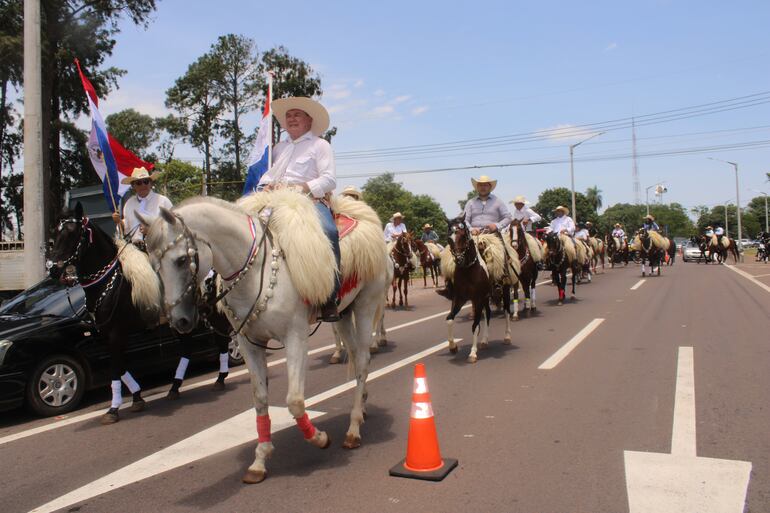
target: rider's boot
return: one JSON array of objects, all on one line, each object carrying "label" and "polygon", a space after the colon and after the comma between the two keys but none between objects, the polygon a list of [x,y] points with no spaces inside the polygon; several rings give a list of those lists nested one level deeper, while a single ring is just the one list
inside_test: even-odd
[{"label": "rider's boot", "polygon": [[451,300],[453,297],[453,288],[452,281],[446,280],[444,289],[436,289],[435,292],[439,295]]},{"label": "rider's boot", "polygon": [[328,299],[325,304],[321,306],[319,318],[322,322],[336,322],[340,320],[340,316],[338,310],[336,300],[336,294]]}]

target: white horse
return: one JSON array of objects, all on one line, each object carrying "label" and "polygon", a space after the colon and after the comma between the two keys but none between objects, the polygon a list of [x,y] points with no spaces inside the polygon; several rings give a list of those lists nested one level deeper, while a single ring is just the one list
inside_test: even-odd
[{"label": "white horse", "polygon": [[[324,235],[311,199],[289,190],[251,195],[235,205],[215,198],[195,198],[185,201],[171,211],[162,209],[161,216],[152,224],[147,242],[151,257],[164,286],[164,299],[170,324],[180,332],[189,332],[197,323],[197,309],[193,292],[202,275],[211,267],[223,277],[222,301],[224,309],[237,334],[239,344],[250,374],[257,419],[258,442],[254,460],[243,477],[245,483],[258,483],[266,478],[266,461],[273,452],[268,411],[266,348],[268,340],[273,339],[285,344],[288,376],[287,406],[307,441],[316,447],[325,448],[331,444],[328,435],[314,427],[305,411],[304,390],[307,362],[308,322],[315,317],[316,306],[332,293],[335,263],[329,242]],[[358,214],[358,243],[366,247],[350,247],[351,235],[341,244],[343,291],[340,306],[343,316],[336,326],[348,348],[357,383],[344,448],[356,448],[361,444],[360,426],[364,419],[365,386],[370,358],[369,350],[375,314],[382,301],[387,258],[381,240],[381,226],[374,211],[349,206],[344,198],[335,198],[335,211],[344,213],[348,206],[351,218]]]},{"label": "white horse", "polygon": [[[379,348],[387,345],[387,333],[384,324],[384,312],[387,301],[385,298],[377,311],[374,318],[373,334],[373,338],[369,347],[370,354],[374,354],[378,352]],[[329,360],[329,364],[337,364],[342,361],[343,341],[335,325],[332,326],[335,343],[335,349]],[[388,284],[392,281],[392,273],[386,277],[386,284]],[[386,285],[385,294],[389,287]],[[390,266],[386,267],[390,270]]]}]

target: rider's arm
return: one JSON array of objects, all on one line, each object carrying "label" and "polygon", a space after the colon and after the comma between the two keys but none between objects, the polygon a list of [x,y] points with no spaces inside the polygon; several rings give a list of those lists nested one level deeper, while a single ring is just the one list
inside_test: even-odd
[{"label": "rider's arm", "polygon": [[325,139],[318,138],[314,145],[315,160],[318,177],[308,181],[307,185],[312,195],[318,199],[323,198],[328,193],[334,191],[336,184],[336,173],[334,155],[330,145]]},{"label": "rider's arm", "polygon": [[464,221],[467,227],[469,228],[471,227],[472,215],[472,204],[474,200],[475,199],[470,199],[472,200],[467,201],[464,210]]},{"label": "rider's arm", "polygon": [[528,216],[531,223],[536,223],[541,221],[542,217],[529,207],[524,207],[526,208],[526,212]]},{"label": "rider's arm", "polygon": [[508,227],[513,219],[509,210],[503,201],[498,198],[497,200],[498,202],[499,213],[501,220],[496,224],[498,232],[502,233],[504,229]]}]

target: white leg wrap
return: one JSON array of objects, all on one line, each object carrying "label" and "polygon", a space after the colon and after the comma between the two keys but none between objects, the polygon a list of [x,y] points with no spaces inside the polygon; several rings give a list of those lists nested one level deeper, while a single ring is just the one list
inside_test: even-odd
[{"label": "white leg wrap", "polygon": [[229,355],[226,351],[225,353],[220,353],[219,356],[220,367],[219,370],[220,373],[225,373],[229,372]]},{"label": "white leg wrap", "polygon": [[189,358],[181,357],[177,367],[175,375],[175,379],[184,380],[184,379],[189,362]]},{"label": "white leg wrap", "polygon": [[513,302],[513,312],[514,314],[518,312],[519,310],[519,301],[518,299],[514,299]]},{"label": "white leg wrap", "polygon": [[120,380],[112,380],[111,383],[112,397],[111,408],[119,408],[122,403],[121,387],[122,387]]},{"label": "white leg wrap", "polygon": [[140,386],[128,371],[123,375],[122,374],[121,379],[126,386],[132,394],[140,391]]}]

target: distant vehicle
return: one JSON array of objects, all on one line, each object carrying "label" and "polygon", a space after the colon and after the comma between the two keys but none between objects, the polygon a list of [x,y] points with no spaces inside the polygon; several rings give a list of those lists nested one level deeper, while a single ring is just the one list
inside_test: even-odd
[{"label": "distant vehicle", "polygon": [[705,261],[705,259],[702,255],[700,249],[698,245],[690,241],[685,243],[682,258],[683,262],[700,261]]},{"label": "distant vehicle", "polygon": [[752,247],[751,242],[749,239],[745,238],[739,240],[738,243],[739,248],[748,248]]},{"label": "distant vehicle", "polygon": [[[109,383],[109,346],[94,327],[86,311],[84,294],[81,287],[66,288],[55,280],[48,278],[24,291],[0,307],[0,412],[24,405],[34,413],[45,416],[59,415],[73,410],[77,407],[86,391]],[[126,352],[133,373],[139,377],[143,374],[173,369],[182,353],[182,342],[165,323],[152,330],[140,330],[130,335]],[[190,343],[191,360],[218,360],[218,352],[209,330],[197,329]],[[232,367],[243,362],[237,343],[231,343],[229,354]]]}]

